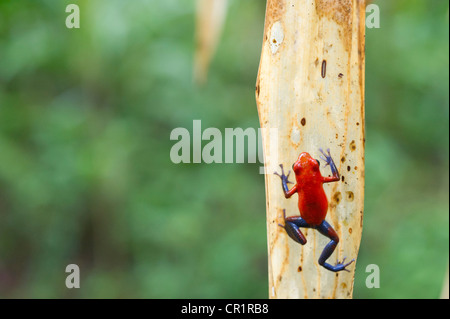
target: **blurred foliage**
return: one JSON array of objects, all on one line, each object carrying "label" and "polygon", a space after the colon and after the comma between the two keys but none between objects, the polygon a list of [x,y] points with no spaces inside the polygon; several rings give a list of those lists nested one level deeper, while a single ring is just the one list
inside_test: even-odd
[{"label": "blurred foliage", "polygon": [[[254,91],[261,46],[265,6],[263,1],[231,1],[223,36],[205,87],[199,88],[192,84],[192,66],[194,47],[195,1],[115,0],[77,0],[81,10],[81,28],[77,30],[65,28],[65,6],[73,1],[31,0],[10,1],[0,0],[0,297],[53,298],[57,297],[108,298],[264,298],[268,297],[264,183],[258,164],[173,164],[168,156],[173,143],[168,136],[175,127],[191,128],[193,119],[201,119],[204,127],[259,127]],[[366,104],[366,195],[364,229],[355,282],[355,298],[435,298],[439,296],[448,260],[449,227],[448,210],[449,119],[448,80],[448,2],[443,0],[380,0],[381,29],[367,29]],[[72,262],[81,267],[81,289],[66,289],[64,268]],[[365,267],[373,262],[381,267],[381,289],[368,289],[365,285]]]}]

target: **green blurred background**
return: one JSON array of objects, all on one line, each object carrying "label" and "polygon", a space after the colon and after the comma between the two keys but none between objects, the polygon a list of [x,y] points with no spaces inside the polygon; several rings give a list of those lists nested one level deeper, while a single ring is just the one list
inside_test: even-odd
[{"label": "green blurred background", "polygon": [[[265,10],[265,0],[230,1],[227,20],[217,53],[212,63],[208,83],[201,89],[192,83],[195,17],[195,0],[142,0],[12,1],[0,0],[0,298],[116,298],[268,298],[264,176],[259,174],[259,164],[173,164],[168,156],[173,143],[168,136],[175,127],[191,128],[193,119],[202,119],[202,128],[259,127],[254,91],[260,54]],[[364,228],[355,281],[354,298],[437,298],[440,294],[448,262],[449,240],[449,60],[448,0],[375,0],[381,10],[381,28],[366,30],[366,194]],[[65,8],[68,3],[77,3],[81,10],[81,29],[65,28]],[[67,289],[65,267],[73,262],[81,267],[81,289]],[[375,263],[381,268],[381,289],[367,289],[365,266]]]}]

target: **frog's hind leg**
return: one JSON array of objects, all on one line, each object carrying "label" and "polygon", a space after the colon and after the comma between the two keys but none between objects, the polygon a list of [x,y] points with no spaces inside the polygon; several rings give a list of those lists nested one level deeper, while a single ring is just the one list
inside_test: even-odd
[{"label": "frog's hind leg", "polygon": [[336,247],[339,242],[339,238],[337,234],[333,228],[325,220],[316,228],[320,233],[331,239],[331,240],[325,247],[319,259],[319,264],[325,268],[329,270],[334,272],[338,272],[343,270],[348,271],[346,268],[349,265],[355,260],[353,258],[350,262],[346,264],[344,263],[346,258],[344,258],[342,262],[337,262],[335,266],[331,265],[325,262],[331,255],[334,251]]},{"label": "frog's hind leg", "polygon": [[300,229],[300,227],[309,228],[311,227],[306,221],[299,216],[291,216],[286,218],[286,212],[284,208],[283,210],[285,225],[283,225],[279,224],[279,226],[284,228],[289,237],[291,238],[298,243],[302,245],[306,244],[307,241]]}]

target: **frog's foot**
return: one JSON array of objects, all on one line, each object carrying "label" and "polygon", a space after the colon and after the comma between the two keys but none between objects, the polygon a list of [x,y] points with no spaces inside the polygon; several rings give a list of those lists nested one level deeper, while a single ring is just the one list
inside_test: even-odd
[{"label": "frog's foot", "polygon": [[289,181],[288,178],[290,174],[290,170],[286,176],[284,172],[283,164],[278,165],[280,166],[281,170],[281,174],[280,174],[276,172],[273,173],[281,178],[283,182],[293,184],[293,182]]},{"label": "frog's foot", "polygon": [[[286,211],[287,210],[283,209],[283,216],[284,222],[286,219]],[[283,228],[285,228],[285,225],[279,224],[277,225]]]},{"label": "frog's foot", "polygon": [[354,259],[353,259],[349,262],[345,264],[346,257],[345,256],[341,263],[338,261],[334,267],[335,271],[334,269],[335,272],[341,271],[345,271],[350,272],[346,267],[353,263],[356,260]]},{"label": "frog's foot", "polygon": [[331,165],[331,164],[333,161],[331,157],[330,151],[329,147],[327,150],[327,154],[324,152],[322,148],[319,149],[319,151],[324,155],[319,157],[321,158],[321,159],[326,162],[325,168],[327,165]]},{"label": "frog's foot", "polygon": [[345,271],[350,272],[346,267],[353,263],[356,260],[352,259],[350,262],[346,263],[345,264],[345,259],[347,258],[344,258],[341,263],[339,261],[333,266],[327,263],[324,263],[323,266],[327,269],[333,272]]},{"label": "frog's foot", "polygon": [[320,156],[321,159],[326,162],[325,167],[328,165],[330,166],[333,177],[325,177],[323,180],[324,183],[339,181],[340,180],[340,176],[335,164],[332,158],[330,153],[330,149],[328,148],[326,153],[320,148],[319,150],[322,154],[324,156]]}]

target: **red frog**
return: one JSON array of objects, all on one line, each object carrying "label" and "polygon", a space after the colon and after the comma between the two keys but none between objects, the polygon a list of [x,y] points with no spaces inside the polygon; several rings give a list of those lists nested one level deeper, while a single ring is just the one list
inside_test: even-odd
[{"label": "red frog", "polygon": [[342,262],[337,262],[334,266],[327,263],[326,261],[334,251],[339,241],[338,235],[328,222],[325,221],[328,208],[328,201],[323,188],[323,183],[336,182],[340,180],[338,171],[328,149],[326,154],[321,148],[320,151],[324,157],[319,157],[326,162],[325,168],[329,164],[332,173],[332,177],[323,177],[320,172],[320,162],[312,157],[306,152],[301,153],[292,167],[296,178],[296,184],[289,190],[287,183],[295,184],[288,180],[290,172],[285,176],[283,166],[281,163],[281,175],[276,172],[274,173],[281,178],[283,191],[286,198],[290,198],[293,194],[298,193],[298,207],[300,212],[300,216],[296,216],[286,217],[286,213],[283,209],[285,225],[278,225],[285,229],[290,238],[299,243],[305,245],[307,241],[300,228],[312,228],[317,230],[322,234],[331,239],[324,249],[318,261],[320,265],[329,270],[334,272],[338,272],[343,270],[348,271],[346,267],[352,263],[354,259],[345,264],[345,257]]}]

